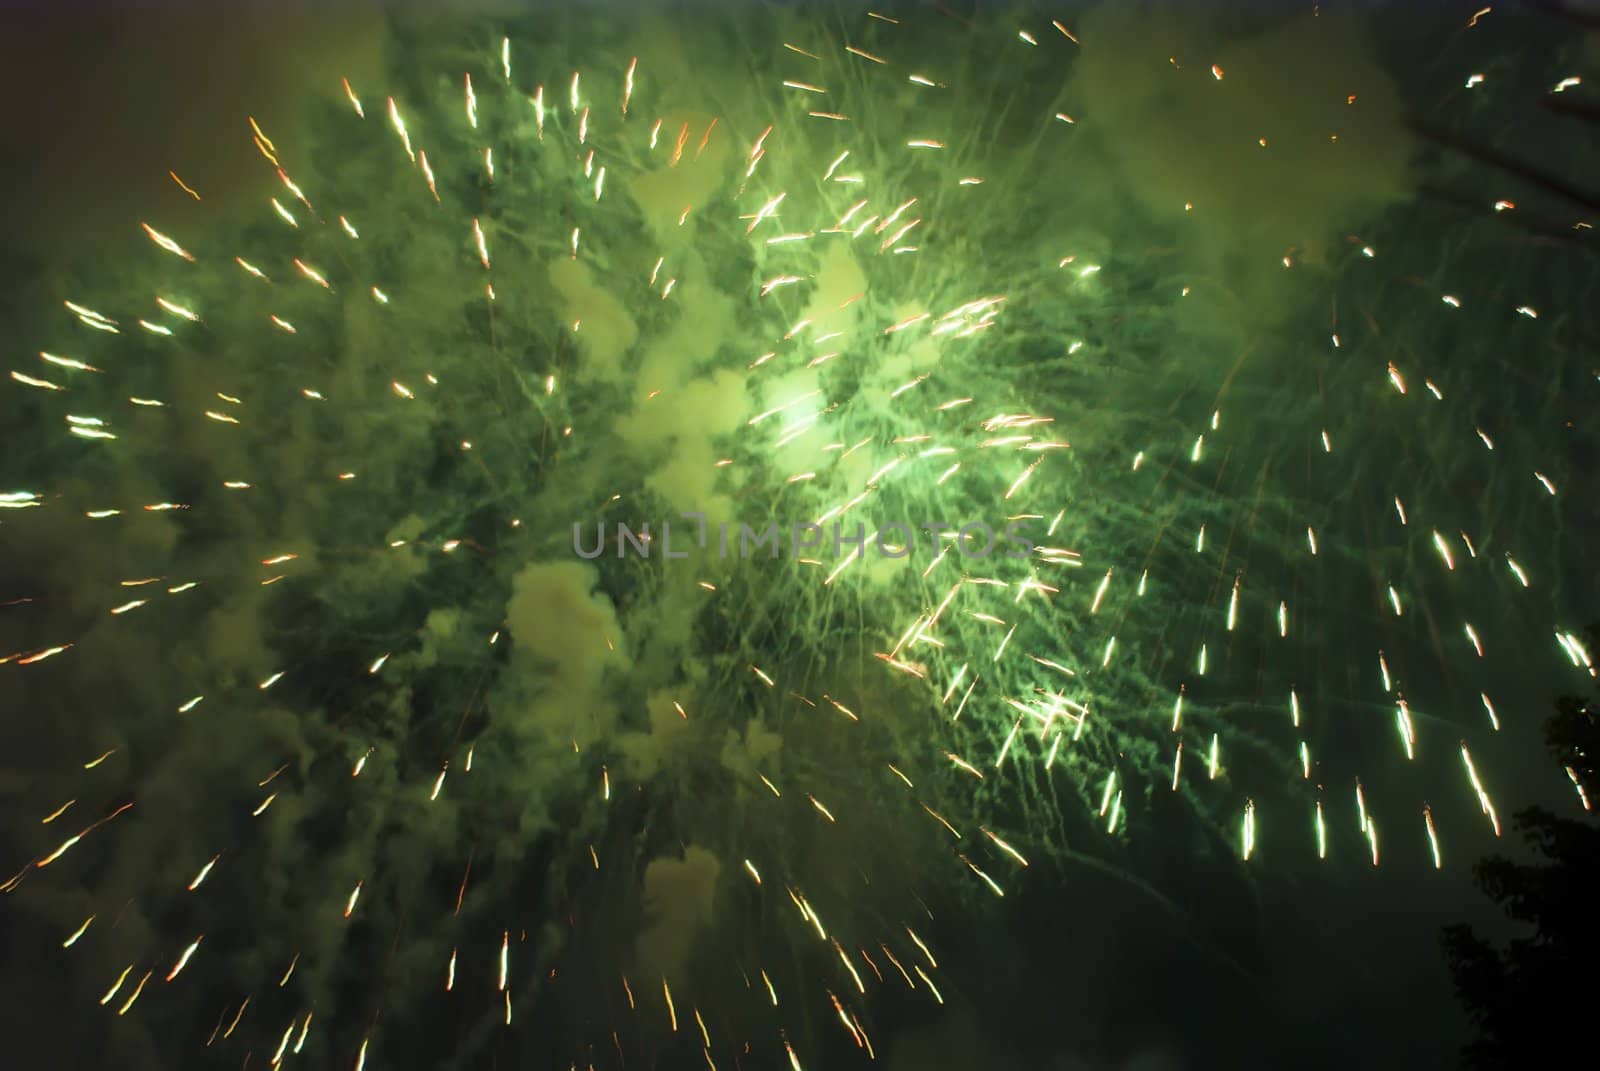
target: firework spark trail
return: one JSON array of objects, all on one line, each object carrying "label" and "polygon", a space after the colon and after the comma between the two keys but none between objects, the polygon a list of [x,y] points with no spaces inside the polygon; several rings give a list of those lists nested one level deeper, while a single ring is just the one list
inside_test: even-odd
[{"label": "firework spark trail", "polygon": [[[183,365],[189,384],[163,398],[137,392],[122,403],[169,417],[164,436],[242,432],[257,449],[289,425],[276,412],[330,413],[336,423],[376,417],[398,436],[438,421],[471,457],[511,458],[480,411],[540,424],[539,472],[598,436],[612,418],[582,361],[547,361],[529,378],[507,360],[504,336],[518,327],[517,236],[507,201],[521,172],[567,183],[553,255],[591,273],[611,261],[652,263],[647,292],[662,306],[689,300],[709,257],[661,238],[704,216],[734,232],[761,271],[739,301],[755,328],[738,366],[746,409],[724,446],[768,513],[860,527],[856,538],[762,576],[797,617],[828,618],[853,599],[871,601],[883,684],[777,649],[754,650],[738,681],[686,684],[672,708],[686,726],[747,687],[788,724],[819,709],[833,719],[798,746],[837,766],[754,769],[760,820],[863,856],[887,850],[834,740],[860,741],[886,787],[920,823],[938,877],[1002,899],[1050,842],[1043,818],[1073,801],[1111,838],[1139,835],[1131,803],[1143,781],[1182,795],[1241,857],[1330,854],[1321,794],[1273,798],[1274,784],[1236,755],[1267,738],[1299,782],[1356,784],[1360,834],[1378,865],[1378,833],[1356,770],[1324,770],[1307,745],[1326,716],[1326,693],[1284,688],[1275,731],[1238,727],[1223,716],[1226,679],[1247,680],[1268,656],[1228,636],[1264,634],[1292,655],[1321,633],[1298,576],[1322,565],[1317,540],[1368,538],[1351,517],[1309,503],[1258,519],[1259,494],[1225,469],[1254,428],[1224,381],[1189,426],[1116,442],[1127,456],[1107,463],[1107,421],[1029,368],[1003,368],[995,340],[1042,301],[1089,297],[1120,285],[1114,268],[1067,250],[1051,284],[1010,285],[968,260],[954,289],[939,258],[965,227],[1000,226],[1008,205],[985,189],[986,114],[932,58],[908,52],[901,22],[879,18],[856,39],[783,43],[787,64],[755,98],[799,98],[801,111],[777,109],[731,152],[734,122],[653,113],[651,72],[634,57],[573,72],[528,69],[507,39],[461,80],[449,113],[342,82],[365,156],[386,144],[390,177],[429,222],[427,249],[449,250],[487,326],[489,367],[518,383],[527,407],[487,401],[497,389],[405,354],[368,384],[321,368],[300,349],[253,393],[238,391],[236,371]],[[148,463],[160,455],[131,430],[147,428],[93,392],[128,369],[104,343],[137,334],[142,345],[205,345],[226,329],[292,346],[321,332],[332,300],[414,329],[428,301],[405,278],[369,276],[362,243],[394,242],[399,220],[368,217],[350,184],[324,192],[290,177],[295,154],[251,120],[252,138],[279,183],[267,217],[282,233],[260,250],[231,251],[176,220],[138,224],[158,254],[196,270],[228,271],[246,296],[226,308],[215,287],[184,275],[154,297],[155,313],[65,306],[89,335],[11,373],[16,387],[50,397],[70,436]],[[706,1057],[760,1043],[802,1066],[782,988],[827,1014],[852,1047],[871,1053],[856,997],[900,983],[940,1004],[936,960],[913,926],[915,902],[868,910],[774,845],[740,854],[751,895],[780,908],[814,975],[774,987],[777,955],[737,965],[771,997],[764,1042],[714,1031],[699,1010],[714,987],[662,975],[660,1005],[621,978],[632,1028],[689,1036]],[[244,600],[273,585],[338,585],[342,558],[438,562],[488,554],[468,524],[405,526],[409,503],[392,516],[385,545],[361,549],[243,540],[228,566],[122,579],[103,607],[124,628],[207,578],[221,599]],[[483,1024],[521,1023],[553,984],[555,958],[498,904],[477,905],[469,860],[452,900],[478,913],[439,956],[452,994],[472,970],[494,976]],[[238,470],[195,503],[104,494],[82,517],[89,539],[106,540],[105,523],[223,511],[224,495],[332,496],[385,464],[345,437],[316,466],[271,473],[272,450],[221,452]],[[1406,624],[1405,606],[1487,572],[1470,536],[1389,487],[1395,525],[1378,542],[1426,552],[1443,578],[1380,577],[1381,605]],[[358,794],[375,781],[369,758],[420,805],[454,809],[478,739],[460,730],[424,757],[366,740],[339,772]],[[152,972],[179,986],[227,951],[189,932],[177,947],[142,949],[101,1000],[130,1015]],[[334,866],[306,900],[353,929],[403,890]],[[1368,361],[1369,380],[1392,391],[1395,421],[1419,425],[1452,400],[1411,360]],[[279,754],[266,754],[237,806],[257,832],[314,787]],[[1037,544],[1021,558],[972,554],[969,534],[899,530],[932,516],[1025,525]],[[1372,697],[1387,704],[1405,760],[1438,748],[1401,690],[1410,677],[1377,651]],[[2,656],[18,672],[40,673],[69,659],[108,659],[117,633],[103,629]],[[893,133],[865,124],[877,97],[908,85],[956,100]],[[243,844],[195,844],[195,864],[152,895],[208,897]],[[698,203],[640,202],[646,179],[691,171],[721,151],[727,163]],[[602,740],[573,739],[562,761],[606,807],[621,786]],[[1072,482],[1112,502],[1179,487],[1178,506],[1145,516],[1083,515]],[[343,673],[377,687],[416,662],[388,639],[351,655]],[[619,835],[602,828],[554,845],[576,869],[605,874]],[[224,679],[174,681],[174,716],[195,718],[239,692]],[[607,327],[604,302],[578,299],[557,345],[574,354]],[[1076,120],[1042,108],[1026,161],[1048,167]],[[643,403],[684,404],[696,380],[646,365]],[[306,1042],[312,1013],[298,1004],[287,1028],[246,1026],[283,1056]],[[1444,674],[1495,649],[1489,627],[1464,620]],[[358,1067],[383,1031],[346,1008],[338,1032]],[[9,893],[132,805],[127,802],[21,869]],[[5,494],[19,521],[67,507],[46,487]],[[1017,49],[1083,48],[1064,25],[1043,23],[1013,42]],[[280,664],[245,691],[297,688],[321,666]],[[1295,455],[1339,459],[1333,435],[1308,417]],[[1458,749],[1473,798],[1499,835],[1495,809],[1465,742]],[[647,220],[642,240],[621,241],[611,204],[628,199]],[[918,544],[917,566],[886,573],[864,551]],[[1181,617],[1183,650],[1140,650],[1139,638],[1168,632],[1162,616]],[[1416,845],[1443,866],[1433,810],[1422,802]],[[1536,584],[1516,546],[1495,559],[1520,590]],[[1454,417],[1459,450],[1496,450],[1484,431]],[[644,497],[640,472],[597,490],[611,502]],[[1279,526],[1308,535],[1303,552],[1265,551]],[[230,994],[225,1041],[260,993]],[[1529,492],[1560,500],[1547,464],[1528,476]],[[1313,837],[1303,835],[1285,811],[1314,806]],[[1066,359],[1092,360],[1096,345],[1068,337]],[[299,952],[261,988],[285,990]],[[699,586],[721,601],[729,578],[715,573]],[[1457,311],[1473,299],[1448,293],[1430,303]],[[1209,64],[1216,91],[1241,79]],[[89,777],[116,749],[83,756]],[[488,651],[501,636],[496,622],[475,641]],[[63,944],[94,940],[86,920]],[[374,992],[372,1015],[400,1010]],[[1537,321],[1533,304],[1506,313]],[[55,801],[81,789],[52,784]],[[521,537],[521,516],[499,522]]]}]

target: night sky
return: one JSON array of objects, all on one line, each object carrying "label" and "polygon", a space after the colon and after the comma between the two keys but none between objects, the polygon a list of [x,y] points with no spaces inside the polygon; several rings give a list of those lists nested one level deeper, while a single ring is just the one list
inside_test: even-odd
[{"label": "night sky", "polygon": [[[1470,1030],[1437,945],[1443,924],[1515,935],[1471,882],[1472,861],[1515,844],[1509,816],[1535,802],[1570,815],[1578,802],[1538,737],[1555,695],[1584,687],[1556,636],[1600,616],[1595,219],[1596,128],[1549,103],[1594,104],[1600,32],[1555,14],[1466,3],[1101,6],[821,5],[170,2],[120,6],[64,0],[0,14],[0,293],[11,378],[1,382],[0,650],[0,914],[0,1038],[18,1067],[266,1067],[272,1065],[410,1067],[781,1068],[923,1068],[1453,1067]],[[861,565],[824,585],[836,562],[579,559],[570,529],[703,512],[721,523],[804,521],[861,493],[870,524],[1032,516],[1075,560],[1032,563],[1049,593],[971,584],[990,564]],[[965,576],[938,646],[906,638]],[[1463,768],[1467,746],[1507,836],[1498,841]],[[981,423],[995,414],[1049,414],[1052,425],[1017,425]],[[1358,829],[1357,780],[1382,844]]]}]

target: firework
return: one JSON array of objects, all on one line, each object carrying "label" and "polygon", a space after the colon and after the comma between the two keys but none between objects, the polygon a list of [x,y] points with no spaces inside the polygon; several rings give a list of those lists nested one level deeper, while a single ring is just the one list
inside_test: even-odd
[{"label": "firework", "polygon": [[[396,72],[393,86],[344,80],[304,146],[247,120],[272,191],[251,220],[204,228],[173,207],[135,222],[140,249],[90,276],[56,310],[60,342],[13,366],[9,388],[28,454],[0,501],[13,559],[5,668],[26,703],[70,721],[28,783],[37,820],[5,890],[50,926],[103,1008],[196,1047],[356,1066],[384,1051],[440,1062],[497,1047],[613,1067],[642,1051],[726,1067],[746,1053],[797,1068],[882,1045],[873,1000],[945,1003],[939,944],[1043,868],[1093,861],[1130,875],[1192,830],[1248,867],[1378,867],[1394,854],[1449,868],[1500,834],[1493,740],[1512,717],[1499,686],[1529,656],[1593,672],[1558,590],[1576,548],[1558,532],[1573,467],[1546,436],[1563,403],[1540,385],[1575,375],[1570,339],[1550,325],[1570,286],[1474,286],[1406,239],[1419,176],[1396,88],[1346,24],[1295,20],[1234,44],[1187,36],[1188,26],[1026,16],[962,21],[920,10],[804,22],[647,16],[584,55],[477,22],[424,51],[453,57],[435,82]],[[1516,204],[1498,193],[1448,239],[1470,248]],[[185,1019],[178,986],[207,993],[213,1020]],[[205,181],[173,172],[175,189],[204,204]]]}]

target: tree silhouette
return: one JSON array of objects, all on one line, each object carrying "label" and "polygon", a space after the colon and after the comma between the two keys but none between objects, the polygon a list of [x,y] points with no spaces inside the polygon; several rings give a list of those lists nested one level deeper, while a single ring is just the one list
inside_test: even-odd
[{"label": "tree silhouette", "polygon": [[[1594,985],[1600,973],[1600,913],[1594,909],[1600,884],[1600,827],[1594,821],[1560,817],[1539,806],[1517,812],[1513,825],[1535,851],[1533,861],[1517,862],[1498,856],[1485,858],[1473,868],[1476,884],[1509,918],[1532,927],[1533,933],[1498,948],[1461,923],[1444,929],[1440,940],[1458,993],[1479,1033],[1463,1050],[1464,1065],[1478,1069],[1554,1066],[1591,1046]],[[1556,700],[1556,713],[1545,722],[1546,746],[1574,783],[1587,811],[1600,795],[1600,702],[1568,694]],[[1588,651],[1600,650],[1600,622],[1587,628]]]}]

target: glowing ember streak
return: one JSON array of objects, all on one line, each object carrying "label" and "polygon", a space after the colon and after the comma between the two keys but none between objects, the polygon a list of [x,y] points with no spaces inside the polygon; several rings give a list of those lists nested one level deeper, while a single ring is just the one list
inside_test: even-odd
[{"label": "glowing ember streak", "polygon": [[665,977],[663,977],[662,982],[665,1001],[669,1015],[670,1028],[675,1033],[678,1029],[677,1017],[674,1004],[669,985]]},{"label": "glowing ember streak", "polygon": [[175,171],[169,170],[168,175],[183,191],[191,196],[194,200],[199,201],[202,199],[199,193],[188,185],[177,175]]},{"label": "glowing ember streak", "polygon": [[148,971],[141,978],[134,991],[129,997],[127,1001],[118,1009],[117,1014],[119,1017],[125,1015],[131,1008],[141,994],[145,985],[154,972]]},{"label": "glowing ember streak", "polygon": [[1030,864],[1027,859],[1020,854],[1017,850],[987,828],[981,831],[1003,852],[1014,859],[1020,865],[1027,868]]},{"label": "glowing ember streak", "polygon": [[1482,812],[1489,818],[1496,837],[1501,835],[1500,825],[1495,810],[1488,794],[1481,783],[1467,747],[1464,741],[1460,746],[1460,753],[1471,784],[1478,798]]},{"label": "glowing ember streak", "polygon": [[198,936],[191,944],[186,947],[170,971],[165,977],[165,981],[172,982],[187,964],[203,938]]},{"label": "glowing ember streak", "polygon": [[486,240],[479,219],[473,218],[473,234],[479,258],[485,269],[489,269],[491,266],[486,244]]},{"label": "glowing ember streak", "polygon": [[220,854],[211,858],[200,870],[188,885],[187,887],[189,891],[193,892],[202,884],[216,863],[220,858]]},{"label": "glowing ember streak", "polygon": [[132,963],[129,966],[125,967],[109,989],[99,1000],[99,1004],[103,1006],[107,1005],[115,996],[133,968]]},{"label": "glowing ember streak", "polygon": [[819,801],[813,796],[807,793],[807,798],[816,810],[831,823],[836,821],[831,812]]},{"label": "glowing ember streak", "polygon": [[341,78],[341,84],[358,117],[364,119],[364,109],[360,101],[347,78]]},{"label": "glowing ember streak", "polygon": [[1402,739],[1407,760],[1415,760],[1415,734],[1408,707],[1405,700],[1401,698],[1397,703],[1396,712],[1396,724]]},{"label": "glowing ember streak", "polygon": [[189,261],[194,261],[195,257],[180,246],[176,241],[156,230],[147,223],[141,222],[140,226],[155,244],[162,249]]},{"label": "glowing ember streak", "polygon": [[332,288],[324,275],[298,258],[294,258],[293,262],[304,276],[326,289]]},{"label": "glowing ember streak", "polygon": [[83,935],[94,920],[95,916],[91,914],[83,922],[71,935],[64,940],[61,947],[65,949],[73,946]]},{"label": "glowing ember streak", "polygon": [[442,203],[437,188],[435,176],[425,151],[418,151],[417,156],[417,162],[430,193],[437,203]]},{"label": "glowing ember streak", "polygon": [[1591,811],[1591,804],[1584,786],[1575,770],[1570,765],[1563,768],[1577,792],[1582,806],[1585,811]]},{"label": "glowing ember streak", "polygon": [[1442,869],[1442,862],[1439,845],[1431,809],[1425,804],[1423,809],[1426,831],[1433,863],[1435,869]]},{"label": "glowing ember streak", "polygon": [[398,110],[397,105],[393,97],[389,97],[387,101],[388,114],[393,127],[400,137],[407,156],[415,164],[416,158],[405,123]]}]

